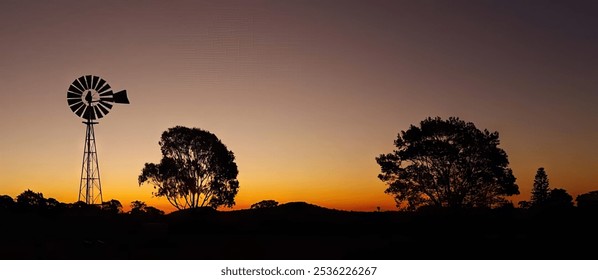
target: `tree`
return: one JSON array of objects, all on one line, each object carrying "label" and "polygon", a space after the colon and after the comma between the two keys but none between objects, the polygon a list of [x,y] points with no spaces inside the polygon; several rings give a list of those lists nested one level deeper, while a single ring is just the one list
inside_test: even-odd
[{"label": "tree", "polygon": [[178,209],[194,208],[208,206],[215,208],[222,206],[232,207],[235,203],[234,199],[238,191],[239,184],[237,179],[238,171],[233,152],[228,150],[226,146],[213,134],[207,131],[196,128],[177,126],[167,130],[163,133],[159,142],[162,154],[162,158],[159,164],[146,163],[138,179],[140,185],[147,182],[153,185],[155,190],[154,196],[166,198],[172,205]]},{"label": "tree", "polygon": [[42,193],[36,193],[29,189],[28,189],[16,197],[17,203],[20,207],[29,208],[36,208],[45,207],[46,205],[46,199],[44,198]]},{"label": "tree", "polygon": [[549,181],[546,173],[543,167],[539,167],[537,171],[534,181],[533,186],[531,193],[531,202],[532,206],[536,207],[544,205],[548,199],[550,190],[549,187]]},{"label": "tree", "polygon": [[164,215],[163,211],[151,206],[146,206],[148,205],[144,202],[137,200],[132,202],[131,203],[131,207],[130,214],[135,215],[140,215],[157,216]]},{"label": "tree", "polygon": [[147,206],[145,209],[145,213],[150,216],[159,216],[164,215],[164,211],[161,210],[151,206]]},{"label": "tree", "polygon": [[378,178],[389,185],[385,192],[393,196],[399,208],[407,210],[414,210],[422,206],[449,207],[492,207],[500,205],[506,201],[505,196],[520,194],[511,170],[508,166],[509,162],[505,151],[498,147],[499,143],[498,132],[481,131],[472,123],[463,121],[455,117],[444,120],[437,117],[422,120],[419,127],[413,125],[406,131],[401,131],[394,142],[396,149],[392,153],[379,155],[376,159],[381,168]]},{"label": "tree", "polygon": [[565,189],[559,188],[555,188],[557,189],[552,189],[549,193],[549,195],[546,201],[546,205],[550,207],[557,208],[570,208],[574,206],[573,202],[573,198]]},{"label": "tree", "polygon": [[65,207],[64,203],[59,202],[59,201],[54,198],[50,198],[46,199],[46,205],[48,209],[55,210],[59,210],[64,208]]},{"label": "tree", "polygon": [[140,214],[144,213],[147,206],[146,203],[138,200],[136,200],[131,202],[131,207],[130,214]]},{"label": "tree", "polygon": [[250,209],[257,209],[266,208],[270,208],[278,206],[279,203],[277,201],[273,200],[263,200],[259,202],[252,205],[251,205]]},{"label": "tree", "polygon": [[120,201],[113,199],[111,199],[111,200],[103,202],[102,205],[102,210],[106,211],[113,214],[118,214],[122,213],[122,209],[123,207]]},{"label": "tree", "polygon": [[11,196],[7,195],[0,195],[0,209],[11,209],[14,207],[15,203],[14,199]]},{"label": "tree", "polygon": [[587,193],[581,194],[576,197],[577,206],[580,208],[591,209],[598,209],[598,190],[594,190],[596,191],[591,191]]},{"label": "tree", "polygon": [[528,201],[519,201],[518,204],[519,208],[524,209],[529,209],[531,207],[531,203]]}]

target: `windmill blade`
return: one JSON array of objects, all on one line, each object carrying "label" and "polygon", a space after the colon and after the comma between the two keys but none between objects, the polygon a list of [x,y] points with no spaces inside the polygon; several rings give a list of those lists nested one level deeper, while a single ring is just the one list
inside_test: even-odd
[{"label": "windmill blade", "polygon": [[86,119],[92,120],[96,118],[95,115],[94,111],[92,106],[86,106],[85,110],[82,117]]},{"label": "windmill blade", "polygon": [[86,84],[84,76],[81,76],[81,77],[77,79],[78,83],[81,85],[83,90],[85,90],[89,89]]},{"label": "windmill blade", "polygon": [[92,87],[91,88],[92,80],[92,76],[90,75],[86,75],[85,77],[85,81],[87,86],[86,89],[91,89]]},{"label": "windmill blade", "polygon": [[[76,113],[80,109],[84,106],[84,103],[82,102],[77,102],[79,103],[75,103],[70,106],[71,110]],[[77,115],[81,116],[78,114],[77,114]]]},{"label": "windmill blade", "polygon": [[98,107],[99,106],[93,106],[92,108],[94,109],[95,115],[96,115],[98,119],[103,117],[103,113],[101,111]]},{"label": "windmill blade", "polygon": [[79,99],[80,101],[81,97],[81,93],[77,93],[69,91],[67,93],[67,99]]},{"label": "windmill blade", "polygon": [[98,83],[94,88],[97,92],[101,92],[98,90],[103,87],[106,83],[106,81],[101,78],[100,79]]},{"label": "windmill blade", "polygon": [[127,91],[125,90],[124,90],[114,93],[114,101],[115,103],[124,104],[130,104],[130,103],[127,96]]},{"label": "windmill blade", "polygon": [[84,106],[82,102],[81,104],[82,106],[79,107],[75,113],[77,116],[82,117],[84,111],[87,106]]},{"label": "windmill blade", "polygon": [[103,87],[96,91],[101,94],[105,92],[106,91],[110,90],[110,86],[107,82]]},{"label": "windmill blade", "polygon": [[69,106],[71,106],[77,103],[82,102],[82,99],[80,98],[76,98],[78,99],[67,99],[67,102]]},{"label": "windmill blade", "polygon": [[74,82],[69,88],[68,91],[74,93],[74,94],[78,94],[80,96],[82,94],[83,90],[79,89],[78,88],[74,86]]},{"label": "windmill blade", "polygon": [[100,101],[101,100],[112,103],[114,102],[113,96],[103,96],[105,97],[100,97]]},{"label": "windmill blade", "polygon": [[93,76],[92,79],[92,83],[91,88],[94,89],[96,88],[98,81],[100,78],[97,76]]},{"label": "windmill blade", "polygon": [[[73,91],[74,92],[83,92],[84,90],[80,84],[79,85],[78,80],[77,80],[73,81],[73,82],[69,88],[69,90]],[[71,89],[70,87],[72,87],[77,90],[76,91]]]},{"label": "windmill blade", "polygon": [[114,93],[110,90],[99,94],[101,98],[102,97],[112,97]]},{"label": "windmill blade", "polygon": [[102,105],[108,109],[111,109],[113,105],[111,103],[104,101],[106,100],[101,100],[100,99],[99,104]]},{"label": "windmill blade", "polygon": [[[109,114],[108,113],[110,108],[108,108],[100,101],[97,105],[96,107],[100,108],[101,112],[102,110],[103,115]],[[111,108],[111,105],[110,106]]]},{"label": "windmill blade", "polygon": [[84,81],[84,77],[82,76],[74,81],[73,84],[74,85],[82,91],[82,92],[86,90]]},{"label": "windmill blade", "polygon": [[99,95],[101,100],[108,102],[114,102],[113,93],[111,90]]}]

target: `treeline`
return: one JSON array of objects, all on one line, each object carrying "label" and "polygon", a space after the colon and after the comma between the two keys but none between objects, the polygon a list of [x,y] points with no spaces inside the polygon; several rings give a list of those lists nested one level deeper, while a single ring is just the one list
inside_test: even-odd
[{"label": "treeline", "polygon": [[[536,173],[531,193],[530,201],[520,201],[518,204],[520,208],[528,209],[531,208],[556,208],[565,209],[574,207],[574,198],[569,194],[565,188],[551,188],[549,182],[548,176],[546,171],[543,167],[539,167]],[[585,208],[598,208],[598,191],[592,191],[590,192],[578,195],[575,199],[578,207]]]},{"label": "treeline", "polygon": [[86,214],[109,215],[127,214],[137,216],[159,216],[164,215],[164,211],[148,205],[145,202],[137,200],[131,202],[130,207],[130,211],[126,212],[123,210],[123,206],[121,202],[115,199],[108,200],[99,205],[86,204],[82,200],[74,203],[67,203],[61,202],[53,198],[45,198],[41,192],[35,192],[28,188],[14,199],[8,195],[0,195],[0,211],[13,213],[24,212],[28,213],[32,212],[56,214],[61,213],[73,213]]}]

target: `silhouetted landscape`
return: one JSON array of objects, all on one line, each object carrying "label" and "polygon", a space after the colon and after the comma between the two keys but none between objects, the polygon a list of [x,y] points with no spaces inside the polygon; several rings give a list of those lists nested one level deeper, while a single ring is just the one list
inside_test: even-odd
[{"label": "silhouetted landscape", "polygon": [[414,212],[358,212],[333,210],[302,202],[293,202],[272,207],[231,211],[218,211],[211,208],[198,208],[178,211],[165,215],[159,212],[142,211],[123,213],[79,203],[42,208],[13,206],[11,210],[3,207],[0,213],[4,238],[0,242],[2,259],[155,259],[161,260],[180,259],[429,259],[591,259],[596,257],[591,253],[598,248],[596,238],[598,231],[594,224],[598,214],[597,208],[591,206],[566,208],[528,209],[512,208],[459,210],[427,208]]},{"label": "silhouetted landscape", "polygon": [[[0,91],[3,105],[0,114],[0,260],[225,260],[219,262],[197,261],[182,268],[176,261],[138,268],[128,262],[121,269],[65,263],[68,269],[45,269],[25,263],[22,269],[10,261],[0,268],[2,279],[50,277],[65,280],[102,277],[149,280],[239,278],[230,269],[286,268],[297,273],[272,274],[272,279],[313,278],[326,266],[329,276],[349,275],[394,280],[583,279],[593,276],[598,265],[598,148],[598,81],[598,1],[466,1],[344,0],[256,1],[1,1],[0,6]],[[547,262],[532,266],[498,262],[483,270],[475,262],[451,272],[426,262],[414,270],[413,262],[360,260],[592,260],[596,262],[554,272],[567,264]],[[379,267],[378,274],[355,273],[358,266]],[[454,262],[440,261],[445,268]],[[276,260],[318,260],[282,262]]]},{"label": "silhouetted landscape", "polygon": [[[564,188],[551,188],[546,170],[542,166],[537,169],[529,201],[519,201],[517,208],[507,197],[520,194],[505,151],[499,148],[498,133],[477,129],[474,124],[455,118],[444,120],[438,117],[427,119],[396,136],[394,152],[375,158],[382,171],[377,177],[388,184],[386,192],[394,198],[398,211],[379,211],[365,212],[330,209],[304,202],[279,203],[270,199],[254,203],[249,209],[218,211],[220,207],[233,207],[239,189],[238,172],[234,154],[213,134],[206,130],[177,126],[164,131],[160,141],[162,157],[159,163],[146,163],[138,178],[139,186],[147,183],[153,186],[155,197],[164,197],[178,210],[168,214],[139,200],[131,201],[131,211],[124,212],[121,202],[114,199],[95,204],[89,195],[72,204],[63,203],[28,189],[14,199],[7,195],[0,196],[0,214],[5,238],[1,240],[1,259],[244,259],[421,259],[574,259],[595,258],[591,253],[598,248],[596,238],[598,231],[593,223],[598,216],[598,191],[592,191],[573,198]],[[93,179],[82,176],[82,185],[89,191]]]}]

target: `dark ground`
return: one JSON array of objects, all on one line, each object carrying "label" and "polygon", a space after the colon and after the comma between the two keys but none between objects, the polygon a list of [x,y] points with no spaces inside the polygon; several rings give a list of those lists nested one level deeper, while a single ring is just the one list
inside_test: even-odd
[{"label": "dark ground", "polygon": [[483,259],[492,260],[550,259],[562,260],[598,259],[598,231],[595,226],[598,216],[598,212],[574,208],[538,211],[518,209],[504,209],[468,211],[430,210],[416,213],[396,212],[352,212],[331,210],[304,203],[289,203],[274,208],[220,212],[210,209],[198,209],[194,211],[181,211],[162,216],[136,216],[128,214],[108,215],[91,211],[0,211],[2,237],[0,241],[0,259],[85,259],[96,260],[147,259],[168,260],[191,259],[365,259],[428,260],[442,259],[467,260]]}]

